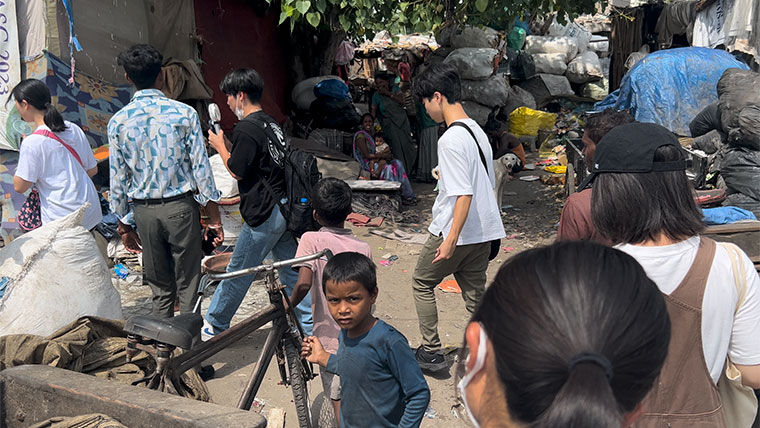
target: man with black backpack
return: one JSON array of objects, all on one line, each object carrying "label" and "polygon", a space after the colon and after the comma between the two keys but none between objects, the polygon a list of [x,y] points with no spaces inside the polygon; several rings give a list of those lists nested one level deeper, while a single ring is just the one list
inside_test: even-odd
[{"label": "man with black backpack", "polygon": [[[237,180],[241,199],[240,210],[244,223],[227,270],[231,272],[259,265],[270,252],[275,260],[293,259],[297,246],[290,222],[289,212],[297,201],[288,201],[290,187],[286,175],[286,170],[293,171],[292,165],[287,165],[290,153],[289,143],[282,130],[273,118],[262,110],[261,101],[264,85],[262,78],[254,69],[242,68],[230,72],[220,84],[221,91],[227,95],[227,104],[239,120],[233,131],[231,143],[221,131],[217,134],[209,131],[209,142],[220,155],[230,174]],[[205,340],[229,328],[231,320],[242,301],[253,279],[251,275],[223,281],[217,287],[205,317],[202,335]],[[312,334],[311,299],[307,296],[296,308],[299,319],[307,334]],[[288,267],[279,270],[279,277],[290,295],[297,281],[297,273]]]},{"label": "man with black backpack", "polygon": [[445,122],[448,128],[438,141],[439,192],[432,210],[433,218],[428,229],[431,234],[420,253],[413,277],[413,294],[423,343],[416,351],[416,359],[422,369],[435,372],[446,369],[447,365],[441,350],[441,342],[438,332],[438,319],[434,288],[447,276],[453,274],[461,289],[467,310],[472,314],[485,289],[488,262],[499,252],[499,241],[505,234],[493,189],[495,184],[492,152],[487,135],[474,120],[468,117],[461,104],[461,83],[456,67],[450,64],[434,64],[414,80],[414,96],[422,103],[430,117],[437,122]]}]

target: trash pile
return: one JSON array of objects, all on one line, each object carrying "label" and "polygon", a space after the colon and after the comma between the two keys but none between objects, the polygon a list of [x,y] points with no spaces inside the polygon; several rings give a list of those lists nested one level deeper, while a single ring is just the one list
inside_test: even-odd
[{"label": "trash pile", "polygon": [[600,14],[594,17],[587,16],[565,25],[558,23],[555,17],[546,31],[526,36],[524,45],[513,45],[509,48],[518,50],[522,49],[531,56],[535,69],[535,75],[517,76],[523,78],[519,85],[533,94],[539,106],[543,105],[551,98],[565,95],[576,95],[601,101],[607,95],[609,86],[606,77],[608,75],[610,46],[609,40],[606,36],[592,33],[609,31],[604,24],[610,21]]},{"label": "trash pile", "polygon": [[725,144],[719,155],[719,164],[720,174],[725,182],[728,204],[751,211],[760,219],[760,92],[746,89],[760,87],[760,74],[747,70],[727,69],[718,83],[719,107],[723,135],[725,135]]}]

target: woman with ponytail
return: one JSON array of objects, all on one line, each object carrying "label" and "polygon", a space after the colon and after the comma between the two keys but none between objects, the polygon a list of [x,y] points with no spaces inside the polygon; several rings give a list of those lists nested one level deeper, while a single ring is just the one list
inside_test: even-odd
[{"label": "woman with ponytail", "polygon": [[615,428],[631,426],[643,410],[640,405],[659,374],[667,353],[670,334],[670,321],[663,296],[634,259],[621,251],[589,242],[566,242],[517,254],[504,264],[487,290],[466,329],[465,340],[471,354],[460,368],[459,390],[468,413],[475,427],[552,427]]},{"label": "woman with ponytail", "polygon": [[35,79],[24,79],[13,89],[11,95],[14,99],[16,108],[24,120],[37,126],[34,133],[25,137],[21,144],[18,165],[14,178],[14,188],[16,192],[23,193],[34,186],[39,194],[41,219],[43,224],[63,217],[75,211],[89,201],[90,205],[83,220],[83,226],[90,231],[102,221],[102,215],[98,195],[93,183],[90,178],[97,173],[97,163],[85,134],[77,125],[64,120],[52,102],[49,90],[42,81]]}]

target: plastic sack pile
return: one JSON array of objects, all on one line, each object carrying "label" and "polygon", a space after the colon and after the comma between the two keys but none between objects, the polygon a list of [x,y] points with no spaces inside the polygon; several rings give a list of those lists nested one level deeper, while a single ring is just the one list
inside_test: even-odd
[{"label": "plastic sack pile", "polygon": [[690,136],[689,123],[704,107],[718,100],[716,89],[717,84],[726,69],[733,68],[748,70],[747,65],[738,61],[730,54],[724,51],[694,47],[658,51],[648,55],[636,64],[623,78],[620,88],[595,105],[594,110],[601,111],[607,108],[613,108],[617,110],[630,110],[637,121],[659,124],[680,135]]},{"label": "plastic sack pile", "polygon": [[122,311],[119,293],[113,286],[110,273],[91,234],[81,224],[86,206],[68,216],[45,225],[16,239],[0,251],[0,271],[7,280],[5,292],[0,303],[0,336],[12,334],[32,334],[46,336],[77,319],[83,316],[94,316],[112,319],[122,319]]}]

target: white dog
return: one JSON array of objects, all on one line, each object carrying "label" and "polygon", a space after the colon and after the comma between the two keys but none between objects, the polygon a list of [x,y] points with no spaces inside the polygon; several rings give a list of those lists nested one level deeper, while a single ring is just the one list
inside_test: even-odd
[{"label": "white dog", "polygon": [[507,153],[498,159],[494,160],[495,188],[494,190],[499,210],[502,211],[503,186],[512,179],[511,172],[515,166],[520,164],[520,160],[514,153]]}]

